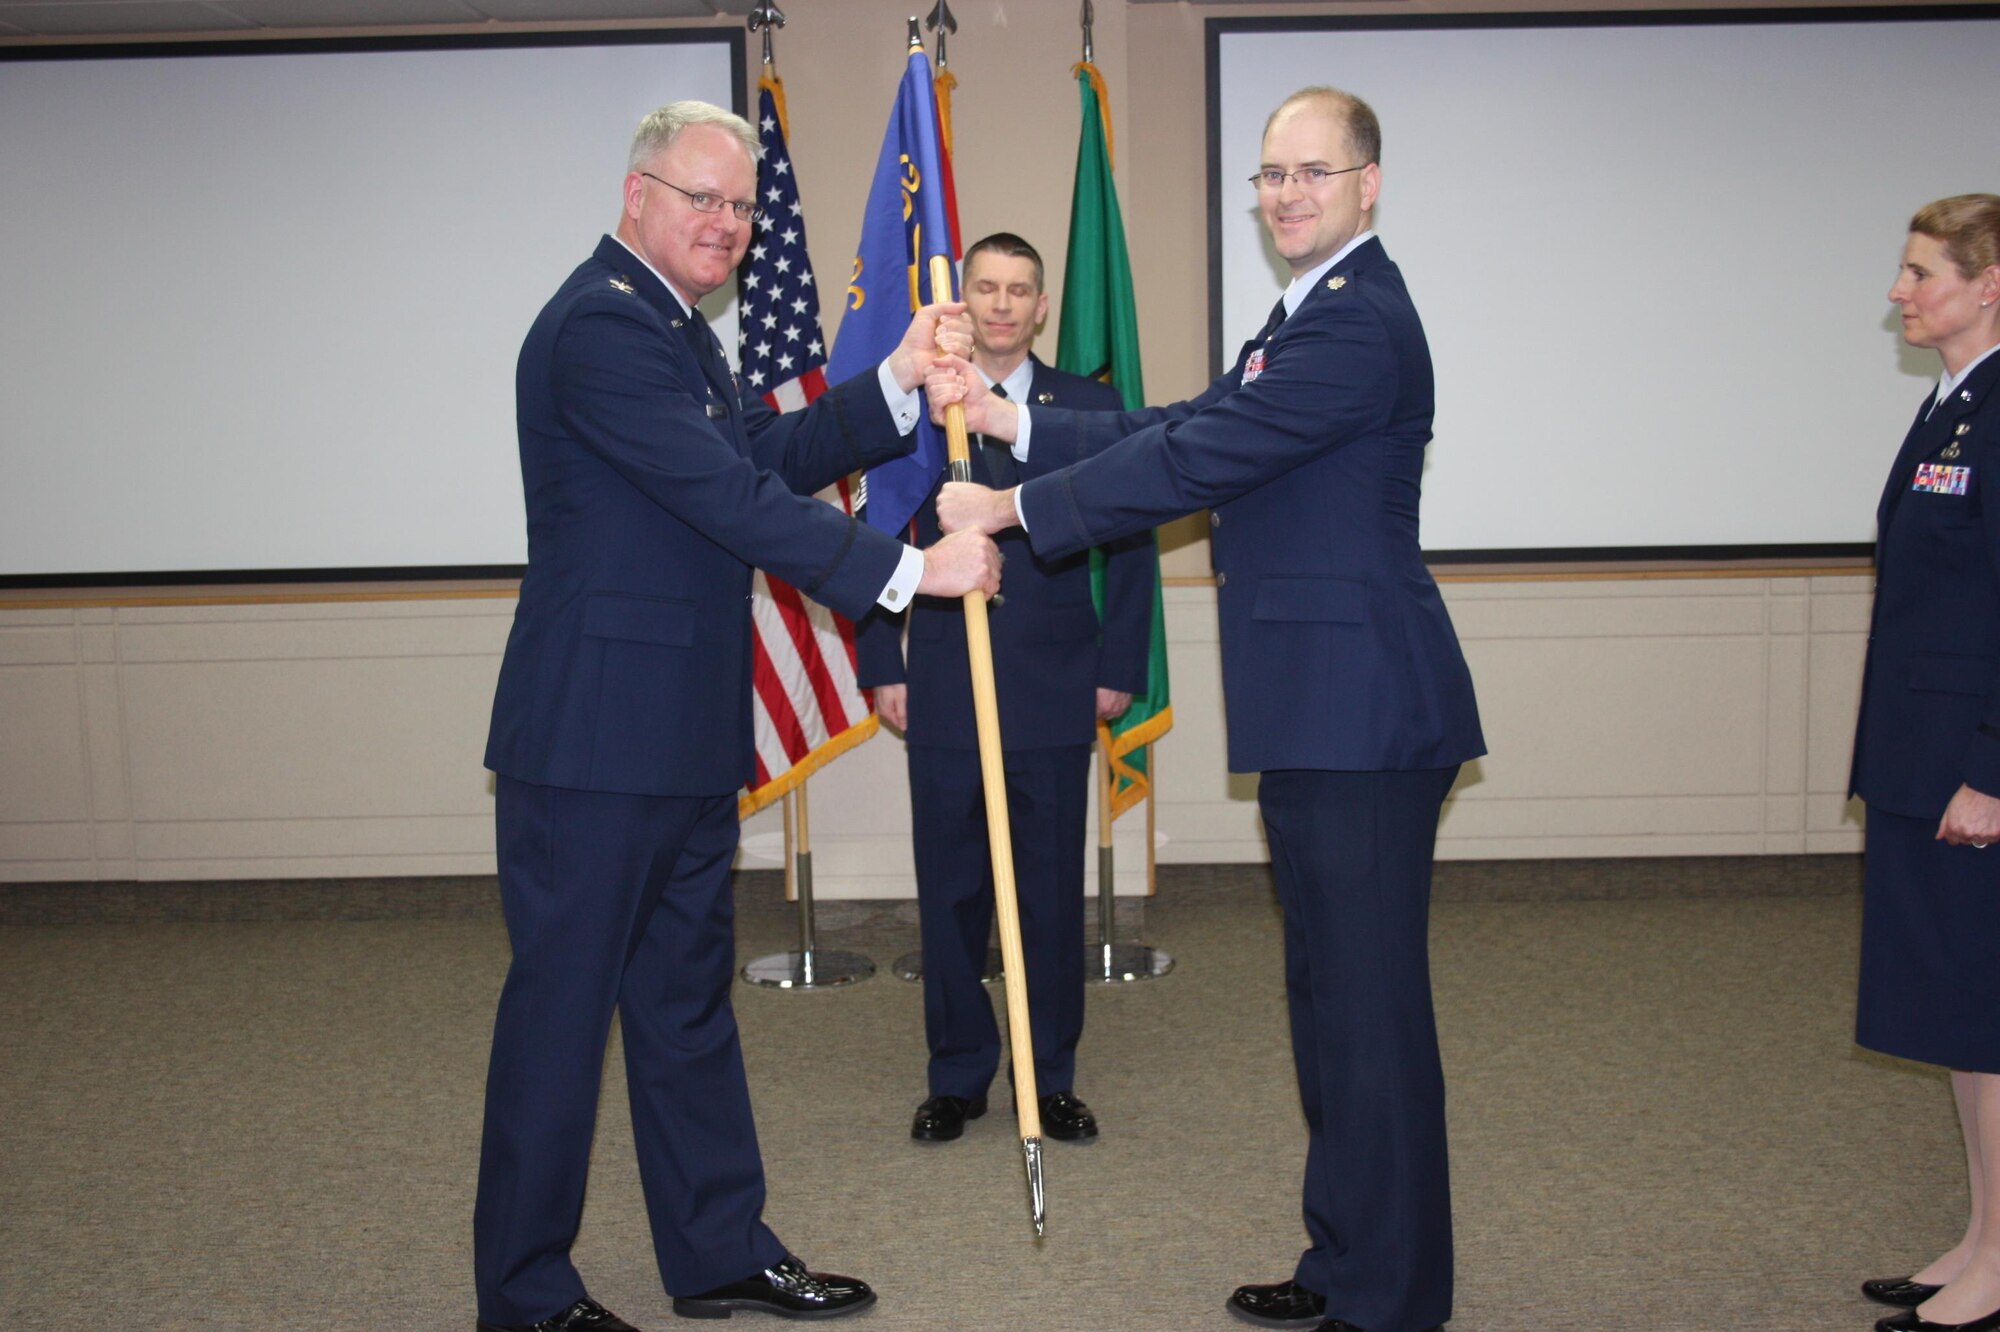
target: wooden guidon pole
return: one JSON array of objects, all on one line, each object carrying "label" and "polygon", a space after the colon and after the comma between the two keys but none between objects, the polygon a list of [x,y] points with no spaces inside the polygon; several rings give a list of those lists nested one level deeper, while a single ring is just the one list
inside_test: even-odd
[{"label": "wooden guidon pole", "polygon": [[[1024,960],[1011,847],[1011,836],[987,604],[984,594],[974,590],[963,597],[972,689],[1003,966],[1016,1108],[1029,1184],[1032,1219],[1037,1237],[1045,1232],[1046,1200],[1042,1176],[1041,1130]],[[953,403],[944,410],[949,462],[954,480],[970,481],[970,449],[962,405]],[[942,256],[931,258],[929,271],[933,299],[951,293],[951,262]]]}]

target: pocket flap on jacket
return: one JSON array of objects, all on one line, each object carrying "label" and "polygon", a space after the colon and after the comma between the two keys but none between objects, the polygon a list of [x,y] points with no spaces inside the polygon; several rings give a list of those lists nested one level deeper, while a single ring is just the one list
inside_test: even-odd
[{"label": "pocket flap on jacket", "polygon": [[1295,579],[1274,578],[1263,580],[1259,585],[1253,611],[1253,619],[1283,621],[1318,621],[1364,623],[1368,617],[1368,587],[1366,583],[1341,579]]},{"label": "pocket flap on jacket", "polygon": [[1932,655],[1911,658],[1907,685],[1913,690],[1954,694],[1983,695],[1987,693],[1991,680],[1992,666],[1983,657]]},{"label": "pocket flap on jacket", "polygon": [[583,631],[587,636],[639,641],[682,647],[693,647],[696,635],[696,613],[692,602],[616,595],[597,595],[589,598],[584,611]]}]

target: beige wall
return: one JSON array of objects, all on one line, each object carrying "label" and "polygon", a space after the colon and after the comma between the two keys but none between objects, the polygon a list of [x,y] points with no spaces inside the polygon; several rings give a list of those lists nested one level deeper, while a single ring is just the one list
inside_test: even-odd
[{"label": "beige wall", "polygon": [[[492,799],[481,757],[488,709],[513,600],[498,590],[409,601],[301,590],[297,599],[205,604],[46,605],[0,609],[0,881],[410,875],[490,872]],[[1861,832],[1844,783],[1871,589],[1862,575],[1463,581],[1445,587],[1478,687],[1492,755],[1468,767],[1441,828],[1441,857],[1490,858],[1855,851]],[[1167,588],[1175,729],[1159,746],[1158,857],[1167,864],[1262,860],[1252,780],[1226,773],[1213,587],[1195,584]],[[907,792],[900,743],[885,732],[810,784],[815,883],[822,897],[897,897],[912,893]],[[1142,891],[1143,816],[1119,823],[1118,892]],[[783,827],[770,810],[745,825],[745,865],[779,864]]]},{"label": "beige wall", "polygon": [[[479,765],[487,708],[512,602],[507,589],[454,589],[434,598],[408,587],[329,599],[324,589],[188,603],[0,596],[0,880],[461,874],[492,869],[490,781]],[[1457,581],[1446,588],[1475,672],[1493,756],[1469,768],[1443,824],[1441,855],[1479,857],[1849,851],[1860,839],[1843,784],[1871,585],[1860,575]],[[1144,333],[1147,388],[1154,401],[1188,395],[1207,382],[1203,18],[1385,11],[1382,5],[1117,4],[1097,5],[1096,56],[1111,86],[1117,161]],[[1045,249],[1058,309],[1078,118],[1076,0],[972,0],[951,46],[960,205],[967,232],[1016,229]],[[830,290],[849,267],[868,179],[904,51],[906,2],[799,0],[778,40],[817,274]],[[1170,863],[1261,858],[1251,781],[1225,774],[1212,589],[1198,583],[1168,589],[1177,728],[1160,749],[1159,856]],[[888,737],[865,746],[812,785],[816,883],[825,896],[895,896],[911,892],[901,752]],[[1209,572],[1201,527],[1187,522],[1169,540],[1167,573],[1197,580]],[[1120,824],[1119,891],[1137,889],[1139,821]],[[748,864],[777,848],[780,824],[769,811],[745,827]],[[1539,3],[1398,6],[1410,10],[1553,8]]]}]

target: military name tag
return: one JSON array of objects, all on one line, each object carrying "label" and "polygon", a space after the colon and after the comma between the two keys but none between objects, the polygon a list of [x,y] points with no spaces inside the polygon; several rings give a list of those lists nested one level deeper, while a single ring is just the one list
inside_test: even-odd
[{"label": "military name tag", "polygon": [[1911,490],[1942,495],[1967,495],[1972,469],[1968,466],[1953,466],[1931,463],[1919,464]]},{"label": "military name tag", "polygon": [[1241,381],[1242,385],[1247,385],[1259,377],[1263,370],[1265,362],[1265,351],[1260,347],[1252,351],[1245,365]]}]

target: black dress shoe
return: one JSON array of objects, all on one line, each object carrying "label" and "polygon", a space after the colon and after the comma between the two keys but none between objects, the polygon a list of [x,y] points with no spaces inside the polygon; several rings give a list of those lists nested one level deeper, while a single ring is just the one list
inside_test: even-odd
[{"label": "black dress shoe", "polygon": [[1981,1317],[1963,1323],[1941,1323],[1927,1320],[1913,1309],[1900,1314],[1889,1316],[1876,1322],[1877,1332],[1996,1332],[2000,1327],[2000,1309]]},{"label": "black dress shoe", "polygon": [[692,1297],[673,1297],[673,1313],[682,1318],[728,1318],[737,1310],[762,1312],[795,1319],[831,1318],[859,1311],[877,1299],[868,1284],[845,1276],[809,1272],[797,1258],[790,1256],[759,1274]]},{"label": "black dress shoe", "polygon": [[1226,1301],[1226,1308],[1237,1317],[1254,1324],[1275,1328],[1317,1328],[1324,1317],[1325,1297],[1292,1281],[1282,1283],[1240,1286]]},{"label": "black dress shoe", "polygon": [[1878,1303],[1901,1308],[1913,1308],[1927,1300],[1943,1287],[1936,1285],[1920,1283],[1909,1277],[1866,1279],[1860,1287],[1865,1297]]},{"label": "black dress shoe", "polygon": [[1097,1138],[1099,1131],[1097,1122],[1086,1104],[1070,1091],[1061,1091],[1039,1097],[1038,1103],[1043,1132],[1049,1138],[1065,1141],[1082,1141]]},{"label": "black dress shoe", "polygon": [[966,1122],[983,1116],[988,1108],[985,1096],[972,1099],[946,1095],[931,1096],[919,1106],[914,1115],[911,1130],[911,1137],[916,1140],[938,1142],[955,1140],[962,1136]]},{"label": "black dress shoe", "polygon": [[525,1325],[501,1325],[480,1321],[476,1323],[477,1332],[638,1332],[633,1327],[589,1298],[582,1298],[560,1314]]}]

